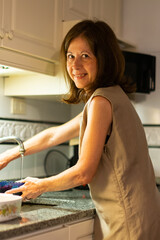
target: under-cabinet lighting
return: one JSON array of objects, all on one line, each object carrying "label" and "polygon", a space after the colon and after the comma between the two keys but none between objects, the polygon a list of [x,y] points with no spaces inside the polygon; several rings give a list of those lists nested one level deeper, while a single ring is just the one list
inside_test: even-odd
[{"label": "under-cabinet lighting", "polygon": [[12,74],[22,72],[22,70],[7,66],[3,65],[0,65],[0,75],[2,75],[2,76],[7,74],[7,75],[11,73],[14,73]]},{"label": "under-cabinet lighting", "polygon": [[19,74],[17,75],[21,74],[25,74],[30,72],[28,71],[27,71],[16,68],[4,65],[1,65],[0,63],[0,76],[3,76],[1,77],[6,76]]}]

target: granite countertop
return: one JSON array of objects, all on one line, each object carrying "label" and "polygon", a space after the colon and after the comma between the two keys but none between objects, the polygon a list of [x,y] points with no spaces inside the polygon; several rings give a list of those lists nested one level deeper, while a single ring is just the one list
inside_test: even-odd
[{"label": "granite countertop", "polygon": [[86,218],[93,217],[95,213],[95,209],[92,201],[90,198],[88,190],[80,190],[72,189],[74,190],[59,192],[52,192],[46,193],[34,200],[29,201],[25,203],[22,203],[22,207],[20,217],[9,221],[0,223],[0,238],[1,240],[5,239],[9,239],[13,237],[18,237],[23,235],[29,233],[60,225],[66,224],[70,222],[80,220]]}]

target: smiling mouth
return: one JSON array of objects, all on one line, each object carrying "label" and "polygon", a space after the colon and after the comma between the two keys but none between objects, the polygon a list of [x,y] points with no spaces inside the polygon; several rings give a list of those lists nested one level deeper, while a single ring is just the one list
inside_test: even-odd
[{"label": "smiling mouth", "polygon": [[82,78],[87,75],[85,72],[84,74],[80,74],[74,75],[74,78]]}]

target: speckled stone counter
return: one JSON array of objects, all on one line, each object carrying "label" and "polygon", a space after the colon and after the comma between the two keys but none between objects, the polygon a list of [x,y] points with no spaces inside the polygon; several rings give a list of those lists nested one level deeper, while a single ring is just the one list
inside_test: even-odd
[{"label": "speckled stone counter", "polygon": [[6,222],[0,223],[0,240],[6,239],[10,239],[22,236],[23,240],[23,235],[29,233],[67,223],[74,221],[80,220],[84,218],[94,217],[95,209],[93,204],[90,198],[88,190],[74,190],[68,191],[51,193],[51,192],[44,194],[40,197],[36,199],[22,204],[21,214],[19,218]]}]

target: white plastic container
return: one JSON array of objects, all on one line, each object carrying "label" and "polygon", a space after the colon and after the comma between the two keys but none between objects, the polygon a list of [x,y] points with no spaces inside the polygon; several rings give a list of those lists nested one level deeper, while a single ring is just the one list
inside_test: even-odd
[{"label": "white plastic container", "polygon": [[2,222],[10,220],[18,217],[20,214],[22,202],[22,197],[20,196],[15,195],[11,194],[0,193],[0,222]]}]

